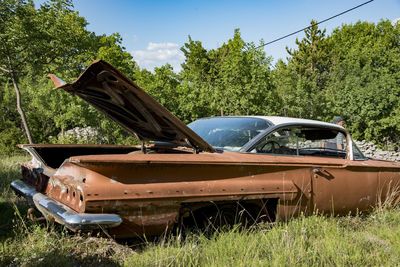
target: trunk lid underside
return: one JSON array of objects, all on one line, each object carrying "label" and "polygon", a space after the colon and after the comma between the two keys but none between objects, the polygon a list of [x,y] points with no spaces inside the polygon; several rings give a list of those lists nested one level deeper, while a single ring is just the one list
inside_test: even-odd
[{"label": "trunk lid underside", "polygon": [[129,132],[135,135],[141,140],[150,141],[169,142],[184,146],[189,145],[200,151],[214,152],[214,148],[195,133],[182,122],[150,96],[111,65],[101,60],[95,62],[88,67],[74,83],[58,86],[70,93],[78,96],[104,113],[109,117],[118,123]]}]

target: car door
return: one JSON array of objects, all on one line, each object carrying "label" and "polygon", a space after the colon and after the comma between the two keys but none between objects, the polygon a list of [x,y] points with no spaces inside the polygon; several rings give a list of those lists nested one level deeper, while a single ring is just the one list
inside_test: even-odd
[{"label": "car door", "polygon": [[311,186],[311,209],[320,213],[348,214],[350,212],[363,211],[368,210],[376,203],[377,177],[377,172],[365,166],[364,161],[353,160],[354,156],[350,156],[353,152],[351,139],[344,129],[336,127],[330,127],[326,125],[293,124],[277,127],[258,140],[257,143],[249,148],[249,152],[256,153],[286,155],[297,158],[298,164],[304,164],[309,166],[309,171]]},{"label": "car door", "polygon": [[335,159],[334,163],[332,158],[329,161],[335,165],[317,165],[313,166],[312,173],[313,199],[315,210],[322,213],[327,213],[340,215],[353,214],[360,212],[371,210],[377,203],[378,185],[378,174],[377,169],[367,163],[366,159],[350,138],[349,134],[343,133],[345,135],[343,148],[346,152],[346,159]]},{"label": "car door", "polygon": [[314,165],[311,172],[314,209],[316,212],[326,214],[345,215],[370,210],[376,204],[377,188],[377,172],[372,171],[363,165],[363,161],[357,161],[346,159],[334,160],[330,159],[330,165]]}]

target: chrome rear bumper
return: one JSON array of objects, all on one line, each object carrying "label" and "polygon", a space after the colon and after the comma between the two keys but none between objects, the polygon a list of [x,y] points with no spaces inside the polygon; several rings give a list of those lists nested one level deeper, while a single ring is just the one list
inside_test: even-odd
[{"label": "chrome rear bumper", "polygon": [[66,226],[69,229],[74,231],[81,230],[100,229],[116,227],[122,223],[122,220],[120,216],[116,214],[100,214],[78,213],[67,206],[35,190],[35,188],[27,184],[21,180],[16,180],[11,183],[12,189],[19,195],[25,196],[29,202],[33,203],[40,212],[48,219],[52,219],[61,224]]}]

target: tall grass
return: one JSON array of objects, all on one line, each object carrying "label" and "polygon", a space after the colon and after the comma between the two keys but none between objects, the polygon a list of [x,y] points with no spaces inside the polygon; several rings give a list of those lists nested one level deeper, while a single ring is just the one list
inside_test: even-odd
[{"label": "tall grass", "polygon": [[383,204],[368,216],[343,217],[339,218],[316,216],[298,218],[286,223],[278,223],[273,227],[261,225],[246,230],[235,228],[231,230],[216,233],[209,238],[199,234],[190,234],[184,239],[178,235],[167,237],[156,243],[149,242],[139,249],[121,244],[109,239],[86,236],[72,235],[65,230],[48,225],[29,222],[25,219],[26,205],[8,189],[9,182],[19,176],[18,163],[27,159],[22,157],[13,157],[0,159],[0,266],[111,266],[284,266],[398,266],[400,261],[400,210],[395,205]]},{"label": "tall grass", "polygon": [[17,198],[13,193],[9,186],[11,181],[18,178],[20,173],[19,168],[19,164],[24,161],[28,160],[28,157],[18,156],[10,157],[0,156],[0,240],[2,240],[5,236],[9,236],[11,234],[13,225],[16,217],[14,213],[15,213],[16,207],[23,212],[27,208],[25,202]]},{"label": "tall grass", "polygon": [[400,212],[396,210],[374,213],[366,218],[355,217],[337,218],[331,218],[316,216],[297,218],[286,224],[279,224],[271,229],[260,226],[254,229],[242,231],[234,230],[214,235],[210,240],[200,236],[193,236],[182,242],[172,239],[162,245],[156,244],[148,246],[143,252],[129,256],[125,261],[126,267],[135,264],[139,266],[395,266],[399,264],[400,256]]}]

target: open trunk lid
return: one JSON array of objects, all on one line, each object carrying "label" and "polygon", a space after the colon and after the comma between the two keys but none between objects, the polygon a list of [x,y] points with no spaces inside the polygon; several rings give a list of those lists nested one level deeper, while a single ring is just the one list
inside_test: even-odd
[{"label": "open trunk lid", "polygon": [[104,113],[123,127],[129,132],[135,135],[142,140],[174,143],[178,145],[189,145],[199,151],[214,152],[214,148],[205,141],[165,108],[125,76],[112,66],[104,61],[100,60],[90,65],[81,75],[76,81],[70,84],[65,84],[58,87],[83,99]]}]

